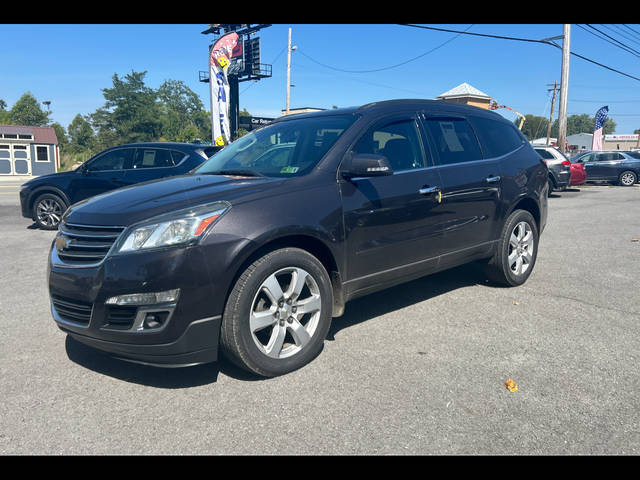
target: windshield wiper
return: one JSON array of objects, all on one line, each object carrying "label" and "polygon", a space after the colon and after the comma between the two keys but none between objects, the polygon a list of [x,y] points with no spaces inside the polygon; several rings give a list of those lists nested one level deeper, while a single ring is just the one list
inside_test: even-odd
[{"label": "windshield wiper", "polygon": [[223,169],[215,171],[207,172],[197,172],[197,174],[216,175],[228,175],[264,177],[264,175],[256,171],[244,169]]}]

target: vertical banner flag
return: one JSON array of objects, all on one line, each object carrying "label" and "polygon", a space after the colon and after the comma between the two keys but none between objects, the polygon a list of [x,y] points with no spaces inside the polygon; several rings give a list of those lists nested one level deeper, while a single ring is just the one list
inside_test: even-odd
[{"label": "vertical banner flag", "polygon": [[211,49],[209,57],[209,77],[211,100],[212,130],[212,140],[215,145],[223,146],[230,142],[229,101],[229,84],[227,76],[227,71],[231,61],[229,60],[242,54],[242,50],[237,33],[231,32],[221,37],[216,41]]},{"label": "vertical banner flag", "polygon": [[595,124],[593,136],[592,146],[592,150],[596,150],[599,151],[603,149],[603,127],[607,119],[608,111],[608,106],[604,106],[597,111],[595,118]]}]

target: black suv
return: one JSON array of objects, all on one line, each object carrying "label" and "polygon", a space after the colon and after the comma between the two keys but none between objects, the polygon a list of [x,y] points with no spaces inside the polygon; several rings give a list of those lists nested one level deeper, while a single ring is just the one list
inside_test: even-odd
[{"label": "black suv", "polygon": [[20,193],[22,216],[32,219],[41,229],[56,229],[63,214],[67,207],[86,198],[128,185],[186,173],[200,165],[221,148],[221,147],[187,143],[151,142],[121,145],[104,150],[87,161],[74,170],[37,177],[23,184]]},{"label": "black suv", "polygon": [[492,111],[444,102],[424,100],[393,100],[363,106],[284,117],[231,143],[190,174],[125,188],[81,202],[68,209],[50,251],[48,276],[52,315],[60,328],[78,340],[120,358],[153,365],[190,365],[218,360],[219,350],[236,364],[262,376],[276,376],[303,366],[320,352],[332,318],[341,316],[348,300],[470,261],[481,260],[492,280],[513,287],[526,281],[535,265],[539,238],[547,219],[548,169],[523,135],[511,123]]}]

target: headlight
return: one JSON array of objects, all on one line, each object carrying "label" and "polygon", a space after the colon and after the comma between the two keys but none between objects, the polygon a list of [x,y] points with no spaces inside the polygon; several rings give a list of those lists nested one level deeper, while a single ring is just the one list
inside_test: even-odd
[{"label": "headlight", "polygon": [[208,230],[231,206],[225,202],[213,203],[156,217],[128,228],[123,240],[115,251],[119,253],[126,253],[149,249],[180,245],[189,245],[197,242]]}]

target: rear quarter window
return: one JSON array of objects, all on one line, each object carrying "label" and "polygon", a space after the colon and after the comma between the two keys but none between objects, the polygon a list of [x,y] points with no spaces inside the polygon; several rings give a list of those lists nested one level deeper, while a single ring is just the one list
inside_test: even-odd
[{"label": "rear quarter window", "polygon": [[511,124],[483,117],[470,117],[469,119],[475,130],[478,136],[483,149],[485,158],[491,158],[501,156],[511,152],[519,148],[526,140],[522,134]]}]

